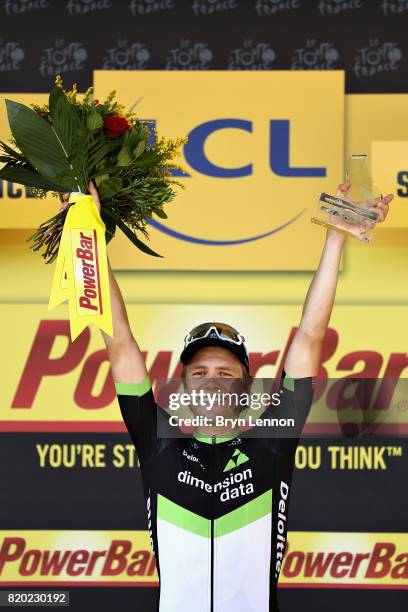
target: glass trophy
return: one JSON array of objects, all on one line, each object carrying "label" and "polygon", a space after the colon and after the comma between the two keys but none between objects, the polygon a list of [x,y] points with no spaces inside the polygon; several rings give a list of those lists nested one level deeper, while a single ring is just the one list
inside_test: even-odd
[{"label": "glass trophy", "polygon": [[365,243],[369,243],[380,214],[368,209],[374,204],[376,199],[382,196],[370,175],[367,154],[360,155],[352,155],[348,160],[346,168],[346,181],[351,184],[349,191],[342,197],[335,196],[325,193],[321,193],[311,221],[317,224],[325,226],[350,235]]}]

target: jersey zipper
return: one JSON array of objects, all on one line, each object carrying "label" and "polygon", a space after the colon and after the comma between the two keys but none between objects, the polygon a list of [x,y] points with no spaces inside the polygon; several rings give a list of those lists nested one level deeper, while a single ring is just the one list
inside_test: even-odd
[{"label": "jersey zipper", "polygon": [[[211,528],[210,532],[211,536],[210,538],[211,542],[211,548],[210,557],[211,561],[210,572],[210,612],[214,612],[214,508],[213,497],[211,497],[212,502],[211,505]],[[216,445],[216,436],[211,434],[211,445]]]}]

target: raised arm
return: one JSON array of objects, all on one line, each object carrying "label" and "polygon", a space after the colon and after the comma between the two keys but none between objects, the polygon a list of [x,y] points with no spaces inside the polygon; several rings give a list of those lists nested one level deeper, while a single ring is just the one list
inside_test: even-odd
[{"label": "raised arm", "polygon": [[129,323],[124,301],[117,282],[112,271],[109,261],[108,260],[110,290],[112,314],[113,326],[113,339],[102,331],[102,333],[107,349],[113,377],[115,382],[142,382],[148,375],[144,359],[137,343],[132,334]]},{"label": "raised arm", "polygon": [[[304,304],[300,324],[287,354],[284,367],[287,374],[294,378],[317,376],[320,356],[324,338],[329,322],[334,302],[337,284],[339,266],[346,238],[344,234],[332,229],[328,229],[323,250],[318,267],[308,291]],[[379,213],[379,222],[385,221],[388,211],[388,204],[394,196],[390,194],[382,199],[378,199],[372,209]],[[339,195],[344,197],[350,185],[346,183],[339,186]]]},{"label": "raised arm", "polygon": [[[107,349],[113,377],[115,383],[120,382],[127,383],[132,382],[136,383],[144,381],[148,375],[144,359],[137,343],[132,334],[129,323],[125,305],[120,289],[112,271],[109,261],[108,262],[110,291],[112,313],[113,333],[113,339],[102,331],[102,333],[105,343]],[[88,185],[89,192],[92,195],[99,212],[101,207],[97,190],[91,181]],[[66,206],[69,194],[65,194],[64,199]]]}]

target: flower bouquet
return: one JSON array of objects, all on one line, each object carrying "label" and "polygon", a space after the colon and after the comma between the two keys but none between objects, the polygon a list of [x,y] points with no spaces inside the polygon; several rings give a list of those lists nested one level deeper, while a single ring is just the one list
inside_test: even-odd
[{"label": "flower bouquet", "polygon": [[[92,322],[110,335],[113,334],[106,246],[118,227],[137,248],[152,256],[160,256],[136,236],[137,231],[149,238],[146,226],[152,214],[167,218],[163,206],[175,197],[174,185],[183,186],[173,179],[172,170],[179,168],[173,161],[185,139],[159,139],[155,130],[149,130],[147,123],[137,119],[135,114],[125,114],[123,108],[116,100],[114,91],[102,102],[92,99],[92,87],[80,98],[75,87],[69,92],[64,90],[61,78],[57,77],[47,105],[30,107],[7,100],[7,113],[12,134],[11,145],[1,142],[0,162],[5,164],[0,170],[0,178],[30,187],[36,197],[44,197],[49,191],[63,200],[64,192],[72,192],[69,200],[70,206],[64,207],[53,217],[42,223],[30,238],[32,250],[44,249],[42,255],[48,264],[57,258],[49,303],[49,310],[68,299],[72,341]],[[94,181],[98,190],[101,207],[100,214],[87,188],[90,181]]]},{"label": "flower bouquet", "polygon": [[[163,205],[175,197],[174,185],[183,186],[172,177],[172,170],[180,167],[173,161],[185,139],[173,139],[158,138],[156,130],[150,130],[147,123],[136,118],[135,113],[127,114],[116,100],[114,91],[102,102],[93,99],[91,87],[81,98],[74,85],[71,91],[64,91],[61,77],[57,77],[47,105],[40,107],[36,105],[29,107],[10,100],[6,101],[9,124],[12,134],[11,145],[1,142],[0,161],[5,164],[0,170],[0,179],[29,186],[36,197],[44,197],[48,191],[61,198],[63,193],[69,191],[87,194],[87,182],[94,179],[101,201],[101,217],[105,225],[106,243],[114,236],[117,226],[135,246],[149,255],[158,256],[153,250],[138,238],[135,232],[139,232],[148,238],[147,219],[154,214],[162,218],[167,218]],[[64,224],[67,213],[66,208],[41,224],[34,234],[28,238],[34,251],[44,248],[43,257],[50,264],[57,256]]]}]

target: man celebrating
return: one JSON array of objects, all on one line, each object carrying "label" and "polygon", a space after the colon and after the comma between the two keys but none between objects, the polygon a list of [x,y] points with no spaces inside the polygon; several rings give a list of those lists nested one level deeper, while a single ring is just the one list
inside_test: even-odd
[{"label": "man celebrating", "polygon": [[[104,335],[121,412],[139,457],[150,532],[160,581],[158,611],[166,612],[278,612],[277,585],[286,542],[288,505],[297,439],[247,436],[235,430],[218,432],[212,427],[202,427],[190,437],[160,438],[157,434],[157,409],[144,359],[131,331],[123,299],[116,281],[110,268],[110,284],[114,337]],[[322,345],[334,302],[340,260],[346,238],[345,234],[328,228],[321,259],[307,294],[298,328],[285,360],[279,389],[282,409],[295,414],[304,424],[312,402],[312,380],[317,374]],[[250,366],[243,336],[231,326],[221,322],[206,322],[197,326],[187,334],[181,357],[185,382],[205,385],[208,380],[240,379],[244,383],[250,379]],[[372,209],[379,213],[379,223],[385,220],[392,195],[375,201]],[[91,182],[89,189],[99,210],[100,205],[96,189]],[[339,194],[344,197],[350,185],[339,185]]]}]

